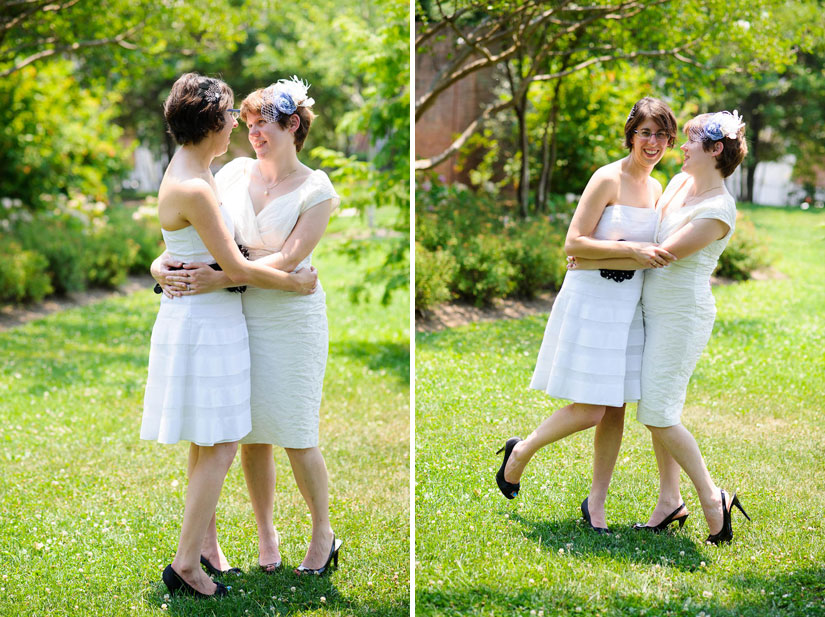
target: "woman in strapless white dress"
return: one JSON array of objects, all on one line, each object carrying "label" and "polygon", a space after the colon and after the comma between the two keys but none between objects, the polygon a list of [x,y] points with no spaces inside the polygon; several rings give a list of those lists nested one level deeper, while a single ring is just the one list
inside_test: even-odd
[{"label": "woman in strapless white dress", "polygon": [[[175,558],[162,575],[170,592],[203,597],[227,594],[227,588],[211,580],[200,568],[200,550],[226,474],[234,458],[238,441],[251,430],[249,352],[246,328],[239,295],[221,291],[196,296],[162,297],[152,334],[148,375],[140,437],[169,444],[190,440],[188,487],[180,536]],[[172,158],[162,180],[158,196],[158,215],[168,252],[180,261],[192,260],[219,264],[232,282],[308,294],[314,290],[318,276],[309,269],[289,274],[244,259],[233,239],[232,222],[218,200],[215,181],[208,167],[214,157],[226,152],[231,132],[237,125],[234,115],[232,90],[221,81],[188,72],[176,81],[163,107],[170,132],[180,147]]]},{"label": "woman in strapless white dress", "polygon": [[[304,297],[293,294],[250,287],[243,295],[243,310],[248,328],[251,359],[251,394],[252,431],[240,441],[243,467],[257,524],[259,540],[259,566],[270,574],[281,567],[280,540],[273,523],[275,472],[272,445],[285,448],[299,489],[308,505],[312,519],[312,539],[297,572],[322,573],[336,557],[342,540],[335,538],[329,519],[327,473],[318,438],[320,405],[328,347],[328,335],[324,293],[319,284],[317,293]],[[249,129],[249,139],[258,159],[241,157],[225,165],[216,176],[221,196],[235,222],[235,240],[249,249],[251,259],[284,271],[310,266],[312,254],[340,200],[325,172],[308,168],[297,159],[314,117],[305,84],[294,78],[251,93],[241,104],[241,117]],[[232,284],[220,273],[191,263],[184,272],[169,272],[157,267],[156,278],[166,286],[182,283],[191,284],[187,295]],[[222,571],[230,567],[218,544],[214,519],[202,553]],[[285,109],[278,111],[274,105],[284,103],[283,95],[290,97]]]},{"label": "woman in strapless white dress", "polygon": [[[696,488],[709,529],[708,541],[716,544],[732,540],[731,507],[736,506],[745,514],[736,495],[730,496],[712,481],[694,438],[680,421],[689,380],[711,333],[716,311],[709,279],[734,230],[736,210],[734,200],[724,187],[723,179],[733,173],[747,153],[743,124],[736,113],[718,112],[699,116],[685,124],[684,131],[688,138],[681,148],[684,153],[683,172],[672,179],[657,206],[659,224],[656,240],[679,259],[666,268],[646,273],[642,297],[645,331],[645,344],[642,364],[641,393],[637,417],[650,430],[660,476],[660,492],[657,504],[647,523],[636,528],[659,531],[673,522],[683,524],[688,514],[679,489],[680,469],[684,469]],[[577,260],[575,265],[577,270],[607,267],[632,271],[642,266],[628,260]]]},{"label": "woman in strapless white dress", "polygon": [[[571,434],[595,426],[592,490],[581,506],[583,518],[598,532],[608,532],[603,508],[623,433],[625,403],[639,400],[641,361],[644,337],[640,301],[643,276],[605,270],[601,272],[568,272],[552,308],[530,387],[573,402],[552,414],[525,439],[511,438],[504,445],[504,459],[495,479],[504,496],[512,499],[518,493],[520,476],[531,457],[542,447]],[[676,120],[670,108],[660,100],[647,97],[634,104],[625,125],[625,143],[630,155],[597,170],[587,185],[570,224],[565,246],[569,255],[594,258],[629,256],[642,267],[664,267],[673,257],[653,244],[656,222],[654,206],[661,193],[661,185],[649,175],[676,138]]]}]

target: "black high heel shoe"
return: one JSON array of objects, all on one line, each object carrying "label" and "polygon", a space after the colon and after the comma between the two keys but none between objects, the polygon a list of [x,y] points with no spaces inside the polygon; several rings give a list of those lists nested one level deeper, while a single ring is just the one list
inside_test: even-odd
[{"label": "black high heel shoe", "polygon": [[200,562],[208,574],[215,576],[219,576],[228,574],[232,574],[239,576],[243,574],[242,570],[236,567],[233,567],[226,570],[220,570],[213,565],[205,556],[201,555],[200,558]]},{"label": "black high heel shoe", "polygon": [[686,506],[683,501],[679,506],[662,521],[658,524],[654,526],[649,526],[645,524],[638,523],[633,526],[633,530],[648,530],[654,533],[658,533],[666,529],[672,522],[679,522],[679,529],[681,529],[684,525],[689,513],[686,513],[681,516],[675,516]]},{"label": "black high heel shoe", "polygon": [[590,498],[585,498],[581,505],[581,510],[583,518],[590,527],[599,534],[609,534],[612,532],[607,528],[596,527],[592,524],[588,506],[588,499]]},{"label": "black high heel shoe", "polygon": [[334,567],[338,568],[338,553],[343,541],[338,538],[337,540],[333,534],[333,541],[329,556],[325,564],[319,568],[315,569],[306,567],[302,565],[295,569],[295,573],[300,575],[305,574],[320,576],[329,568],[331,562],[334,563]]},{"label": "black high heel shoe", "polygon": [[503,461],[496,475],[496,481],[499,488],[503,495],[508,499],[514,499],[517,495],[520,489],[520,483],[511,483],[505,480],[504,475],[504,471],[507,463],[512,453],[514,446],[522,440],[516,436],[507,440],[504,446],[495,453],[499,454],[504,450],[504,456]]},{"label": "black high heel shoe", "polygon": [[722,489],[720,489],[722,503],[723,519],[722,529],[716,534],[710,534],[705,542],[717,545],[731,542],[733,537],[732,526],[732,518],[731,516],[733,507],[737,507],[749,522],[751,519],[744,510],[735,492],[731,500],[729,508],[726,504],[726,492]]},{"label": "black high heel shoe", "polygon": [[190,585],[174,570],[170,564],[165,569],[162,576],[163,581],[169,591],[173,595],[177,593],[192,596],[196,598],[201,598],[222,597],[228,595],[228,588],[217,581],[215,593],[210,595],[204,594],[198,591]]}]

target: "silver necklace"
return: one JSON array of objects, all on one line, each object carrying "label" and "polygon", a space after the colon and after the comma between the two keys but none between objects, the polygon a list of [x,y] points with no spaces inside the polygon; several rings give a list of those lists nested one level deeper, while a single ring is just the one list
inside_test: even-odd
[{"label": "silver necklace", "polygon": [[270,185],[266,185],[266,181],[262,174],[260,170],[260,164],[257,170],[259,175],[264,183],[264,192],[265,196],[268,196],[270,191],[276,187],[290,176],[296,172],[300,169],[297,167],[287,174],[274,182],[274,183]]},{"label": "silver necklace", "polygon": [[723,187],[723,185],[719,185],[719,186],[712,187],[699,193],[693,195],[688,197],[687,199],[695,200],[698,197],[706,193],[708,193],[712,191],[717,190]]}]

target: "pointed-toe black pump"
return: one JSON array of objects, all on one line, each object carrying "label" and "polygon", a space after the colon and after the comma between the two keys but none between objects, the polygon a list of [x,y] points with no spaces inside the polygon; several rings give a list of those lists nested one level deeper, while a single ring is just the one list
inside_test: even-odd
[{"label": "pointed-toe black pump", "polygon": [[588,499],[590,498],[585,498],[580,507],[581,508],[582,516],[591,529],[593,529],[596,533],[601,534],[610,534],[611,532],[608,528],[596,527],[592,524],[588,504]]},{"label": "pointed-toe black pump", "polygon": [[306,574],[320,576],[329,570],[331,562],[337,570],[338,564],[338,556],[339,550],[343,542],[341,539],[337,539],[333,534],[333,541],[329,556],[325,564],[319,568],[308,568],[302,565],[295,569],[295,573],[301,575]]},{"label": "pointed-toe black pump", "polygon": [[517,496],[520,489],[520,483],[511,483],[505,480],[504,475],[504,471],[507,463],[512,453],[514,446],[522,440],[516,436],[507,440],[504,446],[495,453],[500,454],[503,450],[504,454],[503,461],[496,475],[496,482],[503,495],[508,499],[513,499]]},{"label": "pointed-toe black pump", "polygon": [[736,494],[730,499],[730,506],[727,505],[727,493],[722,489],[720,489],[722,503],[723,523],[721,530],[716,534],[710,534],[706,540],[707,543],[717,545],[731,542],[733,538],[732,525],[732,513],[733,507],[737,507],[749,522],[751,519],[743,508]]},{"label": "pointed-toe black pump", "polygon": [[686,511],[683,515],[677,516],[686,506],[683,501],[678,507],[657,525],[651,526],[644,524],[638,523],[633,526],[633,530],[644,530],[656,533],[663,531],[673,522],[678,522],[680,530],[684,525],[689,514]]},{"label": "pointed-toe black pump", "polygon": [[233,567],[226,570],[220,570],[213,565],[205,556],[201,555],[200,558],[200,562],[208,574],[215,576],[219,576],[228,574],[232,574],[239,576],[243,574],[242,570],[236,567]]},{"label": "pointed-toe black pump", "polygon": [[178,594],[187,595],[200,599],[202,598],[221,597],[228,595],[228,588],[219,582],[216,582],[216,589],[214,593],[210,595],[204,594],[195,589],[188,583],[174,570],[170,564],[165,569],[162,576],[164,584],[172,595]]}]

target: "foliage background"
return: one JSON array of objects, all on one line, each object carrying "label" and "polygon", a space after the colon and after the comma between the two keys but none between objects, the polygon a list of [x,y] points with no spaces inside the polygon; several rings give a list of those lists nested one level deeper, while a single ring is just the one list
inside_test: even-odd
[{"label": "foliage background", "polygon": [[[344,199],[343,207],[357,207],[361,212],[382,207],[393,213],[392,242],[376,244],[368,238],[354,239],[344,250],[359,254],[370,241],[387,255],[364,276],[383,283],[382,298],[409,285],[409,8],[399,0],[321,0],[305,6],[296,3],[275,5],[263,0],[231,0],[160,3],[143,0],[104,0],[100,3],[35,1],[5,4],[0,24],[0,138],[0,230],[6,237],[19,235],[19,225],[46,214],[80,218],[86,225],[122,202],[144,197],[124,188],[123,182],[133,165],[132,154],[137,145],[147,147],[162,164],[174,153],[174,145],[165,130],[160,106],[177,76],[189,70],[223,78],[235,89],[237,103],[249,92],[295,73],[311,83],[317,117],[301,157],[309,166],[325,166]],[[235,132],[229,153],[216,162],[216,168],[237,155],[253,156],[243,127]],[[96,212],[79,212],[78,203],[103,204]],[[53,287],[59,291],[63,284],[52,275]]]}]

